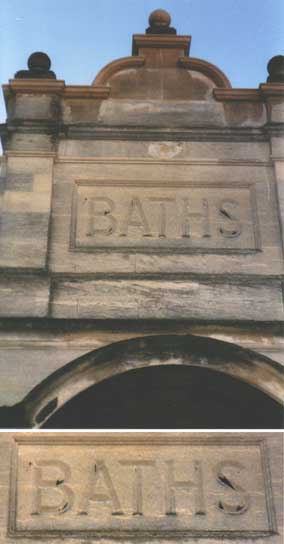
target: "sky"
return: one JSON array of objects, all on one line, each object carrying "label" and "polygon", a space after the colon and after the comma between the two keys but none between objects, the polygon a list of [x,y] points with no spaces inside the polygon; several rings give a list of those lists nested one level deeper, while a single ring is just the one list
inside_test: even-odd
[{"label": "sky", "polygon": [[[154,9],[161,8],[165,9],[172,15],[172,24],[177,30],[178,34],[188,34],[192,36],[190,55],[209,61],[221,68],[229,78],[233,87],[258,87],[259,83],[265,82],[267,76],[266,65],[271,57],[284,52],[284,0],[278,0],[78,0],[0,0],[0,82],[7,83],[17,70],[25,69],[28,57],[34,51],[45,51],[51,58],[52,68],[59,79],[64,79],[67,84],[91,84],[97,72],[107,63],[117,58],[131,55],[132,33],[143,33],[148,25],[148,16]],[[0,101],[0,122],[5,122],[5,109],[2,95]]]}]

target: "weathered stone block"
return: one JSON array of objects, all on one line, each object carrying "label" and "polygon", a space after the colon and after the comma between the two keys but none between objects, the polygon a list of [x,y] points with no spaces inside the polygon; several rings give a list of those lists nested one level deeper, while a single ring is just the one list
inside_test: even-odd
[{"label": "weathered stone block", "polygon": [[[283,492],[282,483],[283,441],[281,436],[274,433],[262,434],[182,434],[96,434],[26,435],[22,433],[17,435],[1,435],[0,441],[3,460],[0,474],[1,482],[1,542],[15,542],[28,537],[31,542],[63,540],[70,543],[78,539],[103,539],[107,542],[118,541],[134,542],[142,538],[155,543],[167,540],[187,542],[190,538],[202,538],[205,543],[217,539],[226,540],[232,538],[238,543],[257,538],[262,544],[268,539],[273,544],[281,544],[283,535]],[[9,479],[9,465],[11,465],[11,479]]]},{"label": "weathered stone block", "polygon": [[50,283],[49,279],[30,275],[25,277],[24,276],[8,277],[4,275],[0,277],[0,317],[25,317],[29,315],[31,317],[43,317],[47,316],[48,312],[50,293]]},{"label": "weathered stone block", "polygon": [[52,181],[52,159],[46,157],[34,158],[24,156],[8,157],[8,174],[2,201],[1,231],[0,244],[1,251],[0,258],[0,264],[2,268],[45,269],[47,262],[47,253],[49,233]]},{"label": "weathered stone block", "polygon": [[202,319],[206,314],[206,320],[215,321],[221,318],[225,320],[239,320],[282,321],[284,317],[282,290],[280,282],[238,284],[233,282],[227,283],[203,282],[199,280],[186,281],[132,280],[74,280],[66,281],[62,280],[57,282],[54,288],[51,306],[51,316],[58,318],[137,319]]}]

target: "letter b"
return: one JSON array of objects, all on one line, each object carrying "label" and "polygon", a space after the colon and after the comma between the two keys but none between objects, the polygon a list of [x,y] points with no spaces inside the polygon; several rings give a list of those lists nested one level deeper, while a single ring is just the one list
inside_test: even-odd
[{"label": "letter b", "polygon": [[[63,514],[72,507],[74,500],[74,494],[70,486],[65,483],[71,480],[71,471],[69,466],[67,463],[57,460],[39,460],[35,468],[35,484],[36,488],[33,500],[33,509],[31,515],[37,515],[45,513],[58,514]],[[43,499],[44,490],[48,489],[54,489],[54,495],[61,495],[61,501],[57,504],[46,504]],[[51,479],[43,479],[43,469],[48,467],[56,468],[59,475],[57,480],[55,476]]]}]

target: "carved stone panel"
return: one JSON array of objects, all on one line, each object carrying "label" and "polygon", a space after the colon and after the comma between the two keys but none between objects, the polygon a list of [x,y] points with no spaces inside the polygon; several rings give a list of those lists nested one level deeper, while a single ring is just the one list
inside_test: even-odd
[{"label": "carved stone panel", "polygon": [[245,538],[266,537],[277,533],[267,452],[264,440],[252,437],[217,436],[170,435],[76,435],[22,436],[16,440],[11,481],[10,536],[41,538],[63,537],[76,538],[150,539],[223,538]]},{"label": "carved stone panel", "polygon": [[71,249],[79,251],[87,251],[110,250],[130,252],[151,252],[188,253],[193,252],[216,253],[251,253],[260,249],[260,243],[256,213],[255,189],[253,184],[243,183],[234,184],[216,183],[172,182],[165,186],[164,182],[130,181],[118,181],[80,180],[75,183],[72,214]]},{"label": "carved stone panel", "polygon": [[[132,156],[135,150],[128,146],[129,159],[121,158],[102,159],[98,157],[82,159],[60,158],[55,168],[49,261],[50,271],[62,274],[97,274],[126,275],[134,277],[158,274],[162,276],[183,274],[256,276],[261,277],[280,275],[283,270],[283,258],[278,220],[278,211],[272,169],[264,162],[245,163],[217,161],[137,159]],[[79,143],[72,148],[74,154],[79,153],[80,147]]]}]

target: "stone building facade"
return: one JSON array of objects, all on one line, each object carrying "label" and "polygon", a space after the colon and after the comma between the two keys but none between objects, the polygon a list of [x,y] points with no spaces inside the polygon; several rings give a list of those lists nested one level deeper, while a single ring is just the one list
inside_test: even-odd
[{"label": "stone building facade", "polygon": [[113,61],[101,70],[91,85],[67,85],[51,71],[49,57],[39,52],[30,56],[28,70],[21,70],[3,87],[8,119],[1,129],[4,152],[1,162],[0,306],[0,414],[2,427],[94,427],[280,428],[283,422],[284,308],[284,256],[283,233],[284,209],[284,147],[283,143],[284,101],[283,57],[275,57],[269,64],[269,78],[255,89],[233,89],[227,77],[217,66],[190,56],[190,36],[177,35],[165,11],[152,14],[146,34],[133,35],[132,56]]}]

